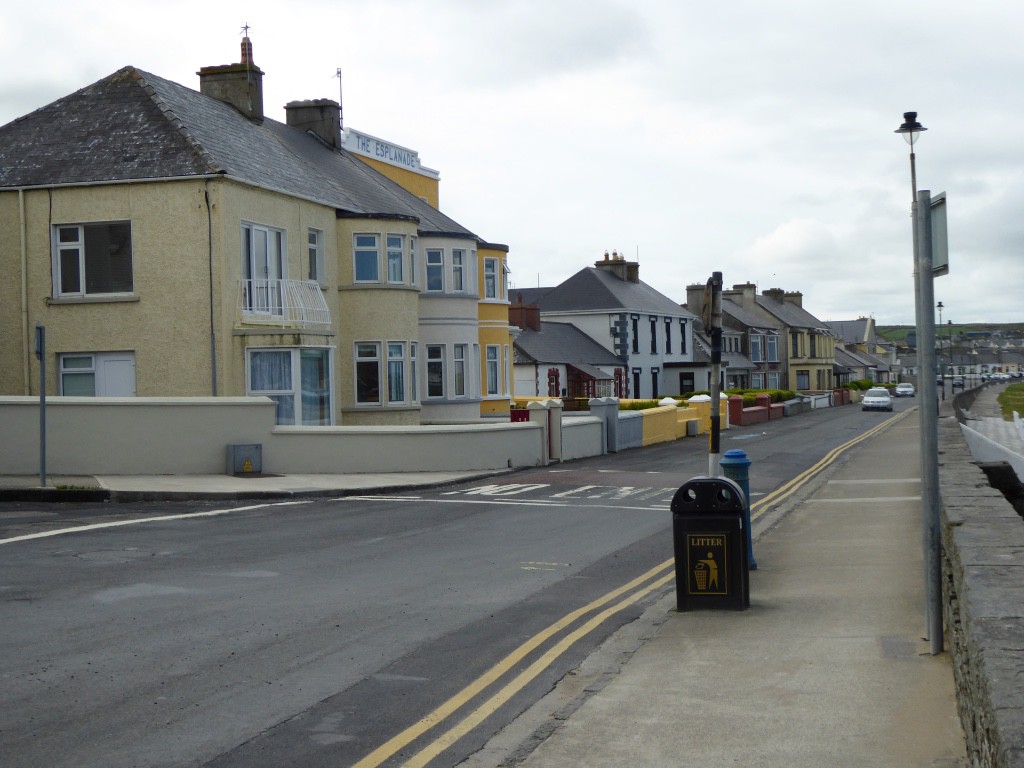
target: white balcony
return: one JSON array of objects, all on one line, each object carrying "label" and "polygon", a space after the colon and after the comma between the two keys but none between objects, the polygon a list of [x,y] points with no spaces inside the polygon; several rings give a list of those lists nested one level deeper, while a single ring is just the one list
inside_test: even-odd
[{"label": "white balcony", "polygon": [[320,287],[316,282],[283,279],[277,280],[266,280],[248,279],[239,281],[239,308],[243,322],[275,325],[305,327],[329,327],[331,323],[330,312]]}]

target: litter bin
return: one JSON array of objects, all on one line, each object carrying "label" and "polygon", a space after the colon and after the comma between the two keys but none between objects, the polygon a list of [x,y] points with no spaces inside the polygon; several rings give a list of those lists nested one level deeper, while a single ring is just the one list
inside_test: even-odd
[{"label": "litter bin", "polygon": [[730,479],[717,477],[696,477],[679,488],[671,502],[678,611],[713,609],[746,610],[749,606],[749,572],[744,520],[746,501],[741,487]]}]

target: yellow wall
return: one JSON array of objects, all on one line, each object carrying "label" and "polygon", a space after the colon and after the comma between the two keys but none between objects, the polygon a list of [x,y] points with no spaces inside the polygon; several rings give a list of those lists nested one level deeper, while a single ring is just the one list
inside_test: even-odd
[{"label": "yellow wall", "polygon": [[[508,415],[510,411],[510,400],[514,396],[513,347],[514,337],[510,326],[507,297],[503,301],[484,300],[484,258],[494,258],[499,260],[498,275],[499,285],[504,285],[504,269],[507,259],[507,252],[495,248],[479,247],[477,252],[478,288],[480,299],[478,312],[479,322],[479,341],[481,352],[481,377],[483,397],[481,404],[481,416]],[[486,390],[486,345],[499,345],[500,349],[499,361],[500,365],[499,382],[500,394],[498,398],[487,399]]]},{"label": "yellow wall", "polygon": [[435,209],[439,209],[439,180],[434,178],[386,163],[378,161],[361,154],[357,157],[372,167],[413,194],[425,200]]},{"label": "yellow wall", "polygon": [[[8,275],[3,331],[7,340],[0,351],[2,392],[13,394],[38,394],[38,370],[32,347],[35,323],[47,326],[47,392],[57,393],[56,355],[67,352],[133,351],[136,363],[136,391],[139,396],[180,395],[210,395],[208,230],[203,182],[183,182],[65,188],[25,192],[25,229],[27,237],[26,306],[27,334],[21,320],[21,247],[17,193],[4,193],[0,213],[3,235],[1,259]],[[124,220],[132,223],[133,294],[125,300],[85,299],[52,299],[51,225]],[[26,343],[32,359],[29,392],[24,391],[24,353]]]}]

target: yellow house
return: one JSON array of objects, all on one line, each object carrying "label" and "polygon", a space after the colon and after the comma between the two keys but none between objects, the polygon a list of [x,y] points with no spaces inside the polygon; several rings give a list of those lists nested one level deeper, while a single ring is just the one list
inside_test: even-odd
[{"label": "yellow house", "polygon": [[[420,297],[426,286],[425,242],[475,249],[477,236],[342,147],[339,104],[325,99],[288,103],[286,124],[263,115],[262,76],[246,37],[240,63],[200,69],[198,92],[131,66],[0,128],[0,261],[11,278],[1,284],[0,394],[31,395],[39,392],[33,343],[37,324],[46,328],[47,393],[96,396],[191,396],[266,395],[276,401],[279,424],[419,424],[427,408],[427,379],[439,371],[423,349]],[[472,325],[444,338],[444,328],[435,329],[430,351],[479,344],[475,295],[469,303]]]},{"label": "yellow house", "polygon": [[[421,296],[421,317],[424,335],[430,335],[431,317],[443,316],[451,329],[453,317],[466,321],[464,308],[458,300],[474,270],[478,306],[474,322],[478,330],[470,352],[478,373],[465,384],[468,391],[477,390],[466,399],[479,401],[479,415],[485,417],[508,416],[513,395],[512,355],[513,329],[509,322],[507,278],[509,246],[478,241],[472,247],[477,255],[472,264],[467,263],[460,271],[466,274],[460,279],[455,272],[462,265],[445,263],[444,256],[456,260],[459,247],[456,243],[450,253],[435,257],[436,250],[423,246],[424,253],[435,261],[440,257],[444,274],[442,291],[449,299],[441,316],[436,295],[429,286]],[[390,179],[435,208],[439,207],[439,173],[422,165],[416,151],[350,128],[344,128],[344,147]],[[454,408],[459,394],[457,381],[445,382],[452,393],[447,400],[449,405],[443,413],[449,417],[470,416],[469,412],[461,413]],[[449,366],[458,367],[463,359],[443,350]],[[429,411],[433,401],[428,399],[423,401]]]}]

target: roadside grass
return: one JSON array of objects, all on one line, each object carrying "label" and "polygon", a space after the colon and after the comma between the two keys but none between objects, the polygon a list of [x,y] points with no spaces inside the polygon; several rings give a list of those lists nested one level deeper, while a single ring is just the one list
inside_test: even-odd
[{"label": "roadside grass", "polygon": [[1012,420],[1014,411],[1024,416],[1024,384],[1020,383],[1009,384],[1003,392],[998,395],[997,400],[999,402],[1004,420]]}]

